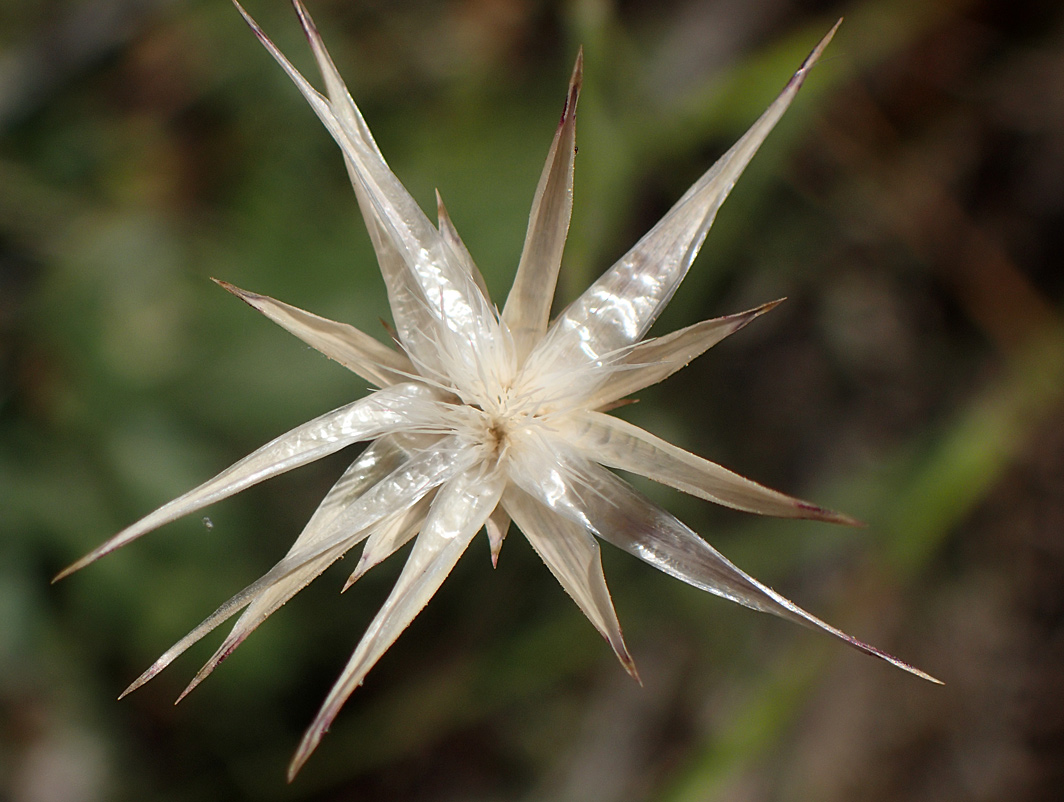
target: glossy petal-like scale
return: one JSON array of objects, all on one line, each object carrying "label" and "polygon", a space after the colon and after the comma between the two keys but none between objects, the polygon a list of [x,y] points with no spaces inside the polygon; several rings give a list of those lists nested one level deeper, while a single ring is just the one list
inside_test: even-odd
[{"label": "glossy petal-like scale", "polygon": [[381,390],[302,425],[277,438],[200,486],[170,502],[124,530],[57,575],[58,580],[155,529],[263,481],[331,454],[349,445],[399,430],[431,429],[437,418],[434,405],[439,392],[422,384],[406,383]]},{"label": "glossy petal-like scale", "polygon": [[856,526],[857,521],[849,517],[765,487],[709,461],[673,445],[621,419],[595,411],[582,411],[567,417],[559,424],[561,436],[567,444],[594,457],[595,461],[607,466],[631,472],[721,505],[748,512],[780,517],[809,519]]},{"label": "glossy petal-like scale", "polygon": [[598,543],[586,528],[557,514],[518,488],[511,486],[504,495],[503,504],[538,554],[570,596],[612,647],[622,665],[635,679],[639,679],[634,663],[625,644],[603,573]]},{"label": "glossy petal-like scale", "polygon": [[719,209],[752,158],[793,100],[809,72],[838,28],[838,22],[807,58],[777,98],[747,132],[695,183],[653,229],[560,315],[530,361],[538,369],[542,362],[594,361],[642,338],[675,292],[701,247]]},{"label": "glossy petal-like scale", "polygon": [[504,476],[498,472],[486,476],[479,470],[461,474],[442,486],[433,502],[424,526],[392,592],[371,624],[304,737],[290,766],[289,777],[293,777],[313,750],[343,704],[376,662],[425,605],[442,583],[477,532],[483,525],[499,501],[505,484]]},{"label": "glossy petal-like scale", "polygon": [[581,405],[589,409],[601,409],[640,390],[658,383],[684,367],[711,347],[743,328],[751,321],[778,305],[782,301],[774,301],[749,311],[704,321],[660,337],[644,340],[625,350],[616,358],[600,384],[589,397],[581,400]]},{"label": "glossy petal-like scale", "polygon": [[378,387],[385,387],[412,377],[416,371],[406,354],[390,348],[352,326],[323,318],[266,296],[246,291],[224,281],[217,281],[218,284],[312,347]]},{"label": "glossy petal-like scale", "polygon": [[501,317],[514,336],[517,358],[522,361],[542,338],[547,329],[551,307],[571,217],[574,173],[576,112],[582,81],[583,60],[581,51],[574,67],[562,115],[534,196],[525,242],[513,284]]}]

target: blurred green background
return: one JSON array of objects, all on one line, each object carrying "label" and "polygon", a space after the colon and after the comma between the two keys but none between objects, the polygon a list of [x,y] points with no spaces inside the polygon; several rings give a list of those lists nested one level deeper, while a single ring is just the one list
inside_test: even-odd
[{"label": "blurred green background", "polygon": [[[427,210],[437,186],[498,301],[506,295],[577,46],[585,46],[574,217],[558,299],[566,302],[630,246],[769,103],[807,52],[840,15],[847,20],[791,110],[739,184],[657,332],[786,296],[787,302],[621,412],[659,434],[770,485],[867,520],[866,530],[751,518],[658,489],[650,491],[740,565],[815,613],[945,680],[935,688],[819,636],[697,592],[613,550],[604,555],[614,599],[645,687],[634,684],[522,539],[512,535],[494,572],[482,537],[438,595],[369,676],[293,786],[283,773],[300,735],[399,571],[401,557],[382,565],[340,598],[342,564],[286,605],[180,707],[170,704],[222,636],[213,637],[123,702],[114,697],[167,647],[281,556],[351,453],[290,473],[156,533],[54,587],[50,576],[117,530],[287,429],[363,393],[365,384],[249,310],[208,280],[212,275],[384,336],[385,292],[335,145],[226,0],[4,0],[0,6],[0,799],[21,802],[120,800],[663,800],[1053,800],[1064,782],[1064,269],[1064,8],[1057,2],[734,0],[707,2],[476,0],[316,0],[309,7],[393,168]],[[308,76],[315,70],[291,9],[284,0],[252,0],[248,9]]]}]

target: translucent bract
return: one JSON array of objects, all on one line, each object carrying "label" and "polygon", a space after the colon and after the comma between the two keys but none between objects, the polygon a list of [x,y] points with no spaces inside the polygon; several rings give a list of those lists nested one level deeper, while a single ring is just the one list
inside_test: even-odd
[{"label": "translucent bract", "polygon": [[642,339],[688,271],[720,207],[744,168],[783,114],[836,29],[827,34],[749,131],[702,176],[652,230],[552,322],[548,320],[571,214],[576,110],[581,86],[582,60],[578,55],[564,109],[532,203],[527,236],[510,294],[501,312],[492,304],[474,262],[439,201],[437,225],[433,225],[390,170],[299,0],[294,4],[324,79],[324,96],[302,77],[238,5],[252,30],[300,90],[340,147],[385,280],[399,348],[391,348],[358,330],[220,281],[222,286],[310,345],[380,389],[284,434],[208,481],[127,528],[59,575],[64,576],[158,527],[269,478],[356,443],[371,441],[326,496],[289,551],[269,572],[228,601],[156,661],[126,692],[138,688],[215,627],[243,610],[226,639],[184,692],[198,684],[266,618],[356,544],[365,545],[349,584],[412,539],[414,544],[392,593],[370,625],[297,750],[288,775],[297,773],[352,691],[434,594],[478,531],[485,529],[495,561],[512,520],[632,675],[636,676],[603,576],[597,538],[612,543],[678,579],[746,606],[822,630],[926,679],[931,677],[821,622],[735,566],[676,518],[607,469],[619,468],[740,511],[848,524],[852,519],[761,486],[604,412],[626,396],[662,380],[776,304],[699,323],[661,337]]}]

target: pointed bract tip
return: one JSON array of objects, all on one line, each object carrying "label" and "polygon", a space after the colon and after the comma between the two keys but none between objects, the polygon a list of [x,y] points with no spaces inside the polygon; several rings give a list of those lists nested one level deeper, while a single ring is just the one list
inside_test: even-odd
[{"label": "pointed bract tip", "polygon": [[289,784],[293,782],[302,766],[302,762],[297,765],[293,759],[288,768],[286,776],[286,780]]},{"label": "pointed bract tip", "polygon": [[199,684],[197,679],[194,678],[186,687],[175,700],[173,704],[176,706],[178,704]]},{"label": "pointed bract tip", "polygon": [[773,301],[765,303],[753,309],[743,312],[727,316],[734,321],[734,327],[730,333],[734,333],[740,330],[757,318],[774,309],[787,299],[784,297]]},{"label": "pointed bract tip", "polygon": [[864,653],[879,658],[908,673],[937,685],[944,685],[944,682],[884,651],[843,633],[842,637],[852,646]]},{"label": "pointed bract tip", "polygon": [[213,672],[213,670],[225,660],[239,644],[242,640],[227,649],[224,655],[216,659],[212,658],[197,674],[174,701],[175,706],[179,703],[208,676]]},{"label": "pointed bract tip", "polygon": [[493,569],[497,568],[503,542],[503,537],[491,538],[489,534],[490,544],[490,555]]},{"label": "pointed bract tip", "polygon": [[799,512],[798,518],[829,523],[836,523],[845,527],[856,527],[861,530],[868,527],[867,523],[844,513],[840,513],[826,507],[797,499],[795,507]]},{"label": "pointed bract tip", "polygon": [[317,732],[308,732],[299,746],[289,765],[287,773],[287,782],[291,783],[295,778],[317,746],[321,739],[323,732],[319,731]]},{"label": "pointed bract tip", "polygon": [[215,277],[210,277],[210,280],[229,292],[236,295],[240,295],[242,291],[234,285],[224,280],[219,279]]},{"label": "pointed bract tip", "polygon": [[643,688],[644,684],[640,676],[633,659],[625,649],[623,652],[618,652],[618,656],[623,667],[628,674]]},{"label": "pointed bract tip", "polygon": [[259,307],[256,302],[264,297],[259,294],[244,290],[228,282],[212,277],[213,281],[227,291],[257,310],[262,311]]},{"label": "pointed bract tip", "polygon": [[129,685],[118,697],[119,701],[148,682],[168,666],[171,661],[164,656],[155,662]]},{"label": "pointed bract tip", "polygon": [[499,556],[507,533],[489,518],[485,525],[485,529],[489,542],[490,555],[493,568],[497,568]]},{"label": "pointed bract tip", "polygon": [[343,593],[347,591],[359,578],[365,574],[369,567],[364,565],[361,557],[355,569],[345,582],[340,592]]},{"label": "pointed bract tip", "polygon": [[730,321],[730,328],[726,337],[741,330],[757,318],[770,311],[783,302],[787,298],[781,298],[774,301],[768,302],[753,309],[727,316],[721,320]]},{"label": "pointed bract tip", "polygon": [[437,217],[438,223],[437,228],[442,229],[446,221],[450,219],[438,188],[436,188],[435,193],[437,205]]},{"label": "pointed bract tip", "polygon": [[94,556],[95,551],[68,566],[61,571],[52,578],[51,583],[52,585],[66,578],[72,574],[80,570],[96,559],[99,555]]},{"label": "pointed bract tip", "polygon": [[866,528],[867,524],[851,516],[804,501],[797,501],[797,509],[801,511],[803,517],[807,519],[857,528]]},{"label": "pointed bract tip", "polygon": [[796,90],[801,85],[812,66],[817,62],[828,45],[832,40],[835,34],[842,23],[843,19],[839,19],[822,39],[818,43],[806,58],[788,83],[788,89]]},{"label": "pointed bract tip", "polygon": [[570,84],[578,89],[582,87],[583,63],[584,63],[583,48],[580,46],[576,57],[571,77]]},{"label": "pointed bract tip", "polygon": [[233,4],[248,25],[259,40],[265,42],[269,41],[264,32],[258,24],[237,0],[232,0]]},{"label": "pointed bract tip", "polygon": [[755,316],[759,316],[772,310],[787,300],[786,296],[780,298],[762,305],[753,310]]},{"label": "pointed bract tip", "polygon": [[122,699],[145,684],[156,676],[165,666],[157,663],[150,667],[120,693],[118,700]]},{"label": "pointed bract tip", "polygon": [[559,127],[574,120],[579,96],[582,86],[583,64],[583,52],[581,47],[578,52],[570,80],[565,103],[559,123]]},{"label": "pointed bract tip", "polygon": [[292,0],[292,4],[296,12],[304,32],[308,40],[313,44],[315,39],[319,37],[316,27],[306,8],[300,0]]},{"label": "pointed bract tip", "polygon": [[818,43],[806,58],[799,70],[799,72],[807,70],[819,59],[823,52],[832,40],[844,20],[840,17],[832,27]]}]

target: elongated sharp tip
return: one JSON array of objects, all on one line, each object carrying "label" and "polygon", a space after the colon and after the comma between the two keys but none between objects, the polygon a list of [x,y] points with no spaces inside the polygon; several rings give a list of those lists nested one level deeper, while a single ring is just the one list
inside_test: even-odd
[{"label": "elongated sharp tip", "polygon": [[212,281],[224,289],[233,294],[242,297],[247,293],[229,282],[211,276],[211,281]]},{"label": "elongated sharp tip", "polygon": [[618,657],[625,671],[642,687],[644,686],[634,661],[622,642],[620,651],[615,648]]},{"label": "elongated sharp tip", "polygon": [[731,321],[731,327],[727,336],[736,333],[757,318],[773,309],[785,301],[787,298],[781,298],[774,301],[768,302],[748,311],[733,314],[724,319]]},{"label": "elongated sharp tip", "polygon": [[906,662],[884,651],[843,633],[842,637],[852,646],[860,651],[883,660],[894,666],[922,679],[941,686],[944,682]]},{"label": "elongated sharp tip", "polygon": [[267,297],[259,294],[244,290],[226,281],[212,277],[211,280],[258,311],[263,311],[259,302]]},{"label": "elongated sharp tip", "polygon": [[191,681],[175,700],[173,704],[176,706],[178,704],[199,684],[200,680],[197,676]]},{"label": "elongated sharp tip", "polygon": [[243,7],[237,0],[232,0],[233,4],[245,21],[260,40],[261,41],[268,41],[267,37],[259,25]]},{"label": "elongated sharp tip", "polygon": [[843,22],[843,18],[839,18],[829,31],[818,43],[802,63],[794,75],[789,83],[789,87],[797,88],[804,80],[812,66],[817,62]]},{"label": "elongated sharp tip", "polygon": [[503,542],[503,537],[489,537],[490,543],[490,555],[493,568],[497,568],[499,558]]},{"label": "elongated sharp tip", "polygon": [[183,642],[179,642],[156,660],[155,662],[138,677],[119,695],[118,699],[121,699],[147,683],[160,673],[172,663],[174,659],[184,652],[188,645]]},{"label": "elongated sharp tip", "polygon": [[830,523],[858,528],[867,528],[867,524],[849,515],[803,501],[799,501],[797,506],[805,518]]},{"label": "elongated sharp tip", "polygon": [[100,557],[107,552],[99,553],[94,551],[68,566],[55,575],[51,581],[52,585],[66,578],[72,574],[80,570]]},{"label": "elongated sharp tip", "polygon": [[805,67],[810,66],[818,60],[826,48],[830,43],[843,22],[843,18],[841,16],[818,43],[811,52],[802,66]]},{"label": "elongated sharp tip", "polygon": [[152,679],[164,668],[166,664],[161,665],[158,661],[145,671],[124,690],[118,695],[118,700],[122,699],[145,684]]},{"label": "elongated sharp tip", "polygon": [[783,90],[783,94],[793,96],[798,91],[809,72],[818,61],[834,37],[836,32],[843,22],[843,18],[839,16],[838,20],[818,43],[809,55],[805,56],[805,60],[787,83]]},{"label": "elongated sharp tip", "polygon": [[321,739],[322,735],[326,730],[316,730],[309,732],[305,735],[289,765],[287,773],[287,782],[292,783],[295,778],[309,757],[316,748]]},{"label": "elongated sharp tip", "polygon": [[286,778],[288,783],[292,783],[300,770],[306,758],[305,758],[297,764],[294,757],[288,768]]},{"label": "elongated sharp tip", "polygon": [[316,27],[306,8],[300,0],[292,0],[292,5],[296,12],[303,30],[309,41],[313,44],[318,35]]},{"label": "elongated sharp tip", "polygon": [[577,89],[581,89],[582,83],[583,67],[584,59],[582,46],[579,46],[570,82],[570,86]]},{"label": "elongated sharp tip", "polygon": [[51,580],[51,584],[54,584],[64,579],[78,570],[81,566],[76,563],[65,568],[54,576]]},{"label": "elongated sharp tip", "polygon": [[361,559],[356,568],[348,578],[340,591],[342,593],[346,592],[368,569],[362,565]]},{"label": "elongated sharp tip", "polygon": [[753,313],[755,317],[766,313],[772,310],[787,300],[787,297],[781,297],[781,298],[765,303],[753,310]]},{"label": "elongated sharp tip", "polygon": [[565,103],[559,123],[559,127],[572,122],[575,118],[577,104],[582,86],[583,66],[583,51],[582,46],[578,51],[570,81]]},{"label": "elongated sharp tip", "polygon": [[359,558],[355,568],[345,583],[340,592],[346,592],[352,585],[372,568],[376,566],[381,560],[377,559],[370,563],[369,555],[364,551]]},{"label": "elongated sharp tip", "polygon": [[488,537],[490,555],[493,568],[497,568],[499,558],[504,541],[506,536],[506,532],[496,525],[496,523],[489,518],[485,525],[485,529]]},{"label": "elongated sharp tip", "polygon": [[437,210],[438,228],[442,229],[450,219],[443,200],[438,188],[436,188],[435,193],[437,205]]}]

